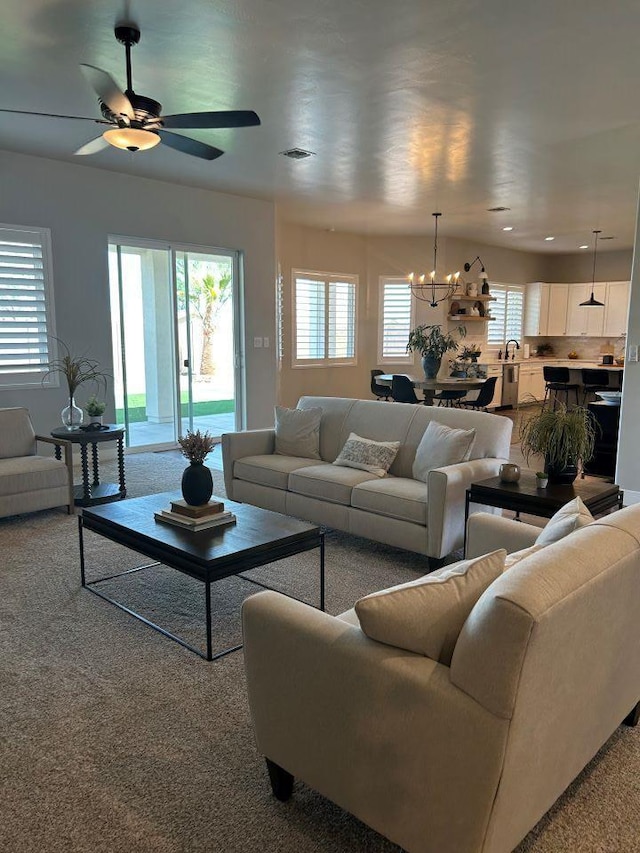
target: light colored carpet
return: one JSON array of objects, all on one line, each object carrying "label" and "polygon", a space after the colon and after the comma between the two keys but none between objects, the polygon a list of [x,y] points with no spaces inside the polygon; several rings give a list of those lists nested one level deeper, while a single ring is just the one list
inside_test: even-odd
[{"label": "light colored carpet", "polygon": [[[0,520],[1,569],[0,626],[0,850],[10,853],[114,852],[167,853],[244,851],[393,853],[399,849],[299,782],[289,803],[278,803],[270,793],[263,762],[254,745],[246,699],[241,651],[209,664],[79,587],[77,520],[56,510]],[[640,837],[640,730],[620,729],[551,811],[519,847],[519,853],[635,851]],[[424,574],[422,558],[332,531],[327,543],[327,609],[333,614],[349,607],[358,595]],[[142,572],[118,592],[199,644],[203,641],[202,587],[169,570],[159,570],[155,576]],[[128,455],[126,465],[129,496],[176,488],[185,462],[178,453]],[[312,601],[317,594],[317,554],[311,551],[261,572]],[[239,638],[239,600],[253,588],[232,579],[219,587],[219,640]],[[136,556],[90,534],[87,543],[91,572],[136,565]],[[217,493],[222,491],[221,474],[214,471]],[[105,465],[103,480],[114,476]]]}]

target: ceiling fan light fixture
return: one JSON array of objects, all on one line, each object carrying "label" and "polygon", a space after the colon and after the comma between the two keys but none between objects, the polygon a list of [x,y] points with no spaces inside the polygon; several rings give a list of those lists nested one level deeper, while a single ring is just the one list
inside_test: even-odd
[{"label": "ceiling fan light fixture", "polygon": [[160,136],[153,132],[145,130],[132,128],[114,128],[104,132],[103,137],[109,144],[117,148],[134,152],[140,150],[146,150],[155,146],[160,143]]}]

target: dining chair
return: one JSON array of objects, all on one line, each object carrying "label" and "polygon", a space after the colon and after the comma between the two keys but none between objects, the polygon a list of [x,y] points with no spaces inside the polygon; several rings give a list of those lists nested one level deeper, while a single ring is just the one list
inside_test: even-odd
[{"label": "dining chair", "polygon": [[459,406],[479,410],[486,410],[491,403],[495,393],[495,389],[498,377],[493,376],[488,378],[482,385],[476,398],[468,400],[461,401]]},{"label": "dining chair", "polygon": [[453,407],[457,407],[462,398],[466,396],[467,392],[466,390],[444,390],[433,395],[433,399],[438,401],[437,406]]},{"label": "dining chair", "polygon": [[392,378],[391,395],[394,402],[418,404],[421,403],[415,392],[413,384],[407,376],[394,374]]},{"label": "dining chair", "polygon": [[391,387],[380,383],[376,382],[376,376],[383,375],[384,371],[377,369],[370,370],[371,376],[370,384],[371,390],[374,395],[378,400],[383,399],[387,401],[391,398]]}]

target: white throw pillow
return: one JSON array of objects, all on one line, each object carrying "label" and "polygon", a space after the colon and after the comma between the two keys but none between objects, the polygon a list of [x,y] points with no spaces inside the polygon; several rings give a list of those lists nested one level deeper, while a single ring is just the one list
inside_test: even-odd
[{"label": "white throw pillow", "polygon": [[502,574],[507,551],[500,549],[489,554],[454,564],[433,577],[428,575],[418,580],[369,595],[356,602],[355,608],[362,630],[371,639],[426,656],[449,666],[458,636],[469,614],[485,589]]},{"label": "white throw pillow", "polygon": [[507,554],[504,567],[504,571],[506,571],[514,566],[522,560],[545,547],[543,544],[534,544],[526,548]]},{"label": "white throw pillow", "polygon": [[275,454],[315,459],[321,459],[319,448],[320,430],[320,425],[322,414],[322,408],[296,409],[275,406]]},{"label": "white throw pillow", "polygon": [[575,530],[587,525],[594,520],[592,515],[580,497],[578,496],[565,505],[553,515],[535,541],[536,545],[547,545],[560,540]]},{"label": "white throw pillow", "polygon": [[426,482],[428,473],[434,469],[469,460],[476,433],[475,429],[464,430],[450,427],[432,420],[429,424],[417,448],[412,470],[413,478],[422,481]]},{"label": "white throw pillow", "polygon": [[354,433],[350,433],[349,437],[333,464],[367,471],[379,477],[384,477],[395,458],[400,446],[400,441],[375,441],[360,436]]}]

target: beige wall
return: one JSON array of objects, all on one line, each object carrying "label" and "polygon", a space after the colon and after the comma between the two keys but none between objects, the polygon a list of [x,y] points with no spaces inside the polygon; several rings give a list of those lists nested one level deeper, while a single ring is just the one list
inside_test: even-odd
[{"label": "beige wall", "polygon": [[[431,237],[364,236],[316,229],[280,221],[277,227],[278,262],[283,284],[283,356],[279,373],[279,402],[284,405],[295,405],[299,397],[305,394],[363,397],[369,398],[370,369],[379,365],[389,372],[409,372],[413,368],[406,364],[378,364],[377,352],[379,280],[381,276],[406,276],[410,271],[431,270],[433,262],[433,241]],[[359,277],[357,363],[354,367],[292,368],[292,273],[293,269],[355,274]],[[507,283],[522,283],[544,279],[546,264],[544,256],[480,245],[469,241],[439,237],[438,264],[440,269],[461,270],[465,262],[480,255],[492,280]],[[416,323],[446,323],[444,304],[432,309],[426,303],[416,302]],[[420,361],[417,356],[414,361],[417,370]]]},{"label": "beige wall", "polygon": [[[554,282],[591,282],[593,277],[593,251],[584,250],[579,253],[548,255],[546,276],[545,281]],[[632,256],[632,250],[599,251],[596,260],[596,280],[601,282],[612,281],[629,281],[631,276]]]}]

